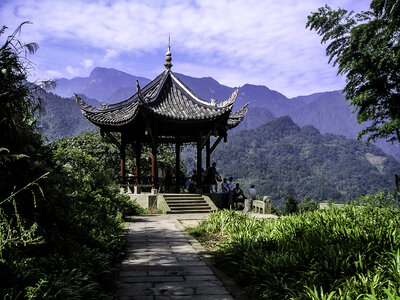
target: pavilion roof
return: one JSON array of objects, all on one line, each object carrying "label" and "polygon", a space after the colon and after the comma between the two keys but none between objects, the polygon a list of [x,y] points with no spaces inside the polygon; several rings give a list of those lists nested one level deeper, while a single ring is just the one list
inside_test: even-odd
[{"label": "pavilion roof", "polygon": [[238,125],[242,120],[247,110],[247,104],[241,109],[235,113],[231,113],[239,89],[236,89],[228,99],[218,104],[214,101],[208,102],[200,98],[191,91],[170,69],[167,69],[142,89],[137,85],[138,88],[136,93],[124,101],[99,108],[94,107],[87,104],[77,95],[75,95],[82,112],[89,121],[98,126],[123,126],[133,121],[139,112],[149,115],[167,120],[180,121],[209,121],[227,117],[227,124],[229,129]]},{"label": "pavilion roof", "polygon": [[203,124],[210,124],[216,121],[219,128],[231,129],[239,125],[247,111],[248,103],[236,112],[232,113],[233,106],[238,94],[239,89],[237,88],[228,99],[218,104],[213,99],[209,102],[200,98],[183,83],[171,70],[172,65],[171,60],[170,43],[166,55],[165,70],[142,89],[141,89],[137,80],[137,92],[127,99],[119,103],[108,105],[104,105],[100,108],[93,107],[85,103],[79,96],[75,94],[76,99],[84,116],[91,122],[97,126],[118,129],[135,122],[138,119],[143,118],[147,120],[152,119],[162,121],[164,125],[170,123],[195,124],[197,126]]}]

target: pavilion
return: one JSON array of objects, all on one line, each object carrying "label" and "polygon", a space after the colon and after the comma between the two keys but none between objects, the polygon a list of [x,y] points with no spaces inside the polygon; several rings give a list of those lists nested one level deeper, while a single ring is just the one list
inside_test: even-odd
[{"label": "pavilion", "polygon": [[[152,148],[151,183],[153,188],[157,188],[157,151],[158,145],[166,143],[175,145],[176,158],[175,173],[177,179],[180,169],[180,150],[182,145],[189,143],[196,145],[197,153],[197,182],[201,186],[202,151],[205,147],[206,156],[205,163],[206,168],[210,168],[210,158],[213,151],[222,139],[227,140],[227,131],[239,125],[247,111],[248,103],[236,112],[232,112],[233,106],[238,94],[238,87],[228,99],[220,103],[213,99],[209,102],[201,99],[182,82],[172,71],[170,44],[166,55],[165,70],[142,89],[137,81],[137,92],[127,99],[121,102],[96,108],[85,103],[79,96],[75,94],[76,100],[80,107],[82,113],[90,122],[99,127],[102,136],[107,135],[120,148],[121,166],[121,183],[126,183],[125,153],[127,145],[131,144],[135,151],[136,169],[135,184],[140,184],[141,173],[140,156],[143,145],[148,145]],[[120,132],[120,139],[116,138],[113,132]],[[210,140],[212,136],[216,138],[211,146]],[[176,179],[176,188],[179,193],[179,183]]]}]

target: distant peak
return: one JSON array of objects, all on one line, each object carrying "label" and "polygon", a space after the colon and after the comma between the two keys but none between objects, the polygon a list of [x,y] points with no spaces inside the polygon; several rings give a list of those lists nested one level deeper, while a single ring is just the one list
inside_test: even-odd
[{"label": "distant peak", "polygon": [[131,75],[122,71],[117,70],[113,68],[97,67],[93,69],[89,77],[99,77],[105,75],[103,74],[108,74],[113,73],[118,74]]}]

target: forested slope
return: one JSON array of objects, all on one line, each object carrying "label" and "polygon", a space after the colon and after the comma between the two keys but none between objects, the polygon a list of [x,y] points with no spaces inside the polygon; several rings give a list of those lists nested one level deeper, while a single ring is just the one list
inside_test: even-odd
[{"label": "forested slope", "polygon": [[308,195],[319,201],[332,200],[342,202],[353,199],[363,193],[374,193],[381,189],[393,188],[394,174],[400,170],[400,164],[390,156],[386,156],[382,150],[374,146],[368,147],[361,142],[347,139],[342,136],[330,134],[321,135],[318,130],[311,126],[299,127],[288,117],[280,117],[256,129],[244,131],[230,137],[226,144],[221,143],[213,153],[212,160],[217,162],[220,172],[226,176],[232,176],[247,189],[250,184],[255,184],[260,195],[270,195],[275,205],[282,207],[288,192],[294,192],[299,199]]}]

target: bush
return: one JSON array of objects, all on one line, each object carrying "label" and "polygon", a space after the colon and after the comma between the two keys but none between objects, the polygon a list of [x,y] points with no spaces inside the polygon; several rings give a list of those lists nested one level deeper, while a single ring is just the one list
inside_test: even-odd
[{"label": "bush", "polygon": [[319,209],[319,203],[312,199],[308,196],[307,195],[299,206],[299,212],[303,212],[314,211]]},{"label": "bush", "polygon": [[298,212],[298,208],[297,201],[293,195],[289,194],[287,197],[287,200],[285,204],[285,208],[284,211],[286,215],[294,214]]},{"label": "bush", "polygon": [[253,299],[281,299],[285,298],[304,299],[335,299],[381,299],[400,297],[400,234],[398,230],[400,223],[400,215],[397,208],[387,206],[385,207],[347,205],[341,208],[335,207],[325,210],[321,210],[269,220],[256,219],[244,214],[226,211],[220,211],[212,215],[199,225],[206,232],[222,233],[225,237],[215,257],[219,266],[231,274],[241,283],[247,286]]}]

